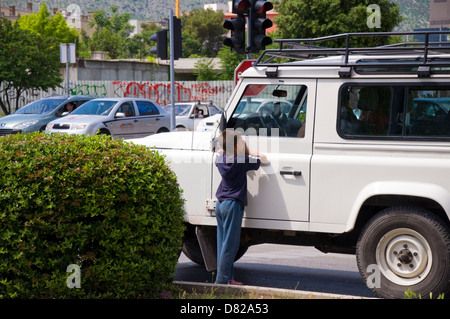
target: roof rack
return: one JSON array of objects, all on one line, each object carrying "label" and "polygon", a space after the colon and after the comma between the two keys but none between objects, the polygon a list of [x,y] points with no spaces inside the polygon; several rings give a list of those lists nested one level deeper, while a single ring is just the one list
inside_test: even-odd
[{"label": "roof rack", "polygon": [[[384,71],[390,73],[409,73],[416,72],[418,76],[427,77],[432,73],[450,73],[450,42],[434,42],[430,41],[433,36],[450,34],[450,30],[440,31],[391,32],[379,32],[347,33],[315,38],[293,39],[278,39],[273,41],[279,44],[279,49],[268,49],[263,52],[253,66],[267,66],[266,76],[276,76],[278,67],[285,64],[288,60],[296,62],[288,65],[302,67],[309,66],[340,67],[339,75],[345,77],[351,76],[352,70],[362,73],[367,72]],[[412,42],[406,42],[390,45],[371,47],[351,47],[352,39],[367,37],[389,37],[391,36],[411,36],[416,40]],[[343,47],[336,48],[316,45],[325,42],[330,43],[330,41],[345,43]],[[323,60],[319,63],[310,64],[312,59],[333,56],[341,58]],[[350,58],[356,55],[360,58],[356,60]],[[282,58],[281,62],[276,62],[278,58]]]}]

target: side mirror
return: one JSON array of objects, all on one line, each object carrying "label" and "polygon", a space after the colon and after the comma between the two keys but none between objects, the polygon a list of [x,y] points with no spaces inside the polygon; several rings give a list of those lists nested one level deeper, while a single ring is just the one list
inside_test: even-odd
[{"label": "side mirror", "polygon": [[117,112],[115,115],[115,118],[125,118],[126,117],[125,113],[121,112]]},{"label": "side mirror", "polygon": [[226,121],[225,112],[224,110],[221,114],[219,122],[219,128],[220,132],[224,131],[226,128]]}]

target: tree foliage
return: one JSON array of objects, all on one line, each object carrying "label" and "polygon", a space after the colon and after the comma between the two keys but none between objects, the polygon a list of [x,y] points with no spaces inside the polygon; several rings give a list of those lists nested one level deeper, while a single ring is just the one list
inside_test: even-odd
[{"label": "tree foliage", "polygon": [[96,27],[91,39],[85,38],[86,41],[89,41],[89,47],[91,51],[103,51],[108,52],[108,54],[111,59],[122,58],[130,58],[130,46],[131,42],[128,38],[129,34],[133,31],[134,27],[129,24],[129,20],[131,17],[131,13],[126,13],[118,14],[118,6],[111,6],[110,10],[112,14],[109,17],[106,11],[100,10],[93,12],[92,20],[89,24],[90,27]]},{"label": "tree foliage", "polygon": [[[0,91],[0,106],[4,114],[9,114],[17,109],[19,104],[20,98],[24,91],[32,88],[46,91],[50,88],[54,89],[61,84],[59,50],[58,44],[54,37],[50,37],[43,35],[38,35],[28,30],[24,30],[17,25],[4,18],[0,18],[0,86],[2,91]],[[11,98],[15,101],[15,105],[11,102],[10,95],[5,92],[13,90],[14,94]]]},{"label": "tree foliage", "polygon": [[[278,29],[274,35],[278,38],[312,38],[344,33],[351,32],[365,32],[392,31],[394,27],[400,23],[402,18],[399,13],[399,9],[397,5],[387,0],[282,0],[275,2],[275,9],[280,13],[275,19]],[[367,22],[372,12],[368,10],[368,6],[372,4],[380,6],[380,28],[372,27]],[[386,44],[384,39],[373,37],[363,39],[356,45],[379,45]]]},{"label": "tree foliage", "polygon": [[77,29],[69,28],[61,13],[53,15],[48,11],[46,3],[44,2],[37,13],[30,14],[21,16],[16,22],[21,29],[30,31],[30,32],[40,36],[51,37],[57,41],[57,44],[64,43],[74,43],[78,37]]},{"label": "tree foliage", "polygon": [[226,31],[223,27],[223,23],[224,15],[222,11],[214,11],[210,9],[205,10],[197,8],[195,8],[187,14],[181,16],[184,34],[188,34],[187,39],[191,40],[186,44],[186,49],[191,51],[190,44],[198,51],[197,54],[201,56],[211,57],[215,57],[222,46],[222,44]]}]

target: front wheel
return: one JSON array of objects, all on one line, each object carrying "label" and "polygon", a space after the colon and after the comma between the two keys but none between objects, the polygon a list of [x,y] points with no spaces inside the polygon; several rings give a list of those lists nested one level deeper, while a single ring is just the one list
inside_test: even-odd
[{"label": "front wheel", "polygon": [[450,290],[450,238],[448,225],[430,212],[416,207],[392,207],[384,210],[372,218],[366,226],[361,235],[357,245],[356,255],[359,270],[368,287],[378,296],[384,298],[403,298],[408,290],[425,298],[429,297],[431,292],[435,297],[443,293],[446,298]]}]

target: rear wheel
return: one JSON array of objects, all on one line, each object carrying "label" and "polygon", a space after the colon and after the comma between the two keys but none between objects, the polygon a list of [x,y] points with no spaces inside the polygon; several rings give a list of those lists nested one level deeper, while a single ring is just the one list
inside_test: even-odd
[{"label": "rear wheel", "polygon": [[[190,260],[199,265],[205,265],[199,243],[195,234],[195,228],[192,226],[193,230],[188,229],[183,240],[182,251]],[[235,261],[239,260],[246,252],[248,249],[248,245],[241,245],[236,255]],[[214,242],[216,248],[216,237],[211,237],[211,242]]]},{"label": "rear wheel", "polygon": [[450,238],[448,226],[440,219],[428,211],[413,207],[398,207],[384,210],[372,218],[364,229],[358,242],[356,254],[359,271],[367,284],[377,296],[385,298],[404,298],[406,291],[410,291],[425,298],[429,297],[431,292],[435,297],[443,292],[445,297],[450,291]]}]

